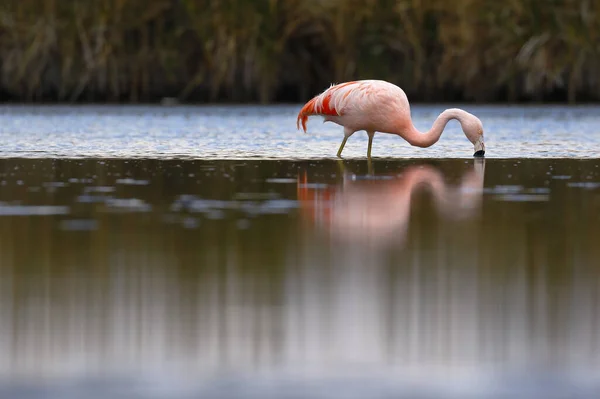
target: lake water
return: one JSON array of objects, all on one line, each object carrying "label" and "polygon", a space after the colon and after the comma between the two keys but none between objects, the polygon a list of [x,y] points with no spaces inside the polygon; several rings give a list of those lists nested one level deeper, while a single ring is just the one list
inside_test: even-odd
[{"label": "lake water", "polygon": [[[301,106],[284,106],[204,107],[186,107],[48,106],[38,107],[0,106],[0,157],[103,157],[203,159],[321,159],[334,157],[343,137],[342,128],[332,123],[323,124],[318,116],[309,119],[307,135],[296,129],[296,116]],[[555,106],[537,107],[527,106],[494,107],[464,106],[463,108],[477,115],[484,123],[487,158],[545,158],[549,157],[598,158],[600,145],[600,106],[561,107]],[[465,137],[457,121],[451,121],[439,141],[432,147],[424,149],[412,147],[399,137],[385,134],[375,134],[372,157],[401,158],[470,158],[474,149]],[[428,130],[437,116],[446,106],[413,106],[413,118],[415,126],[422,131]],[[365,158],[367,149],[367,136],[365,132],[357,132],[349,140],[344,150],[344,158]]]},{"label": "lake water", "polygon": [[[597,398],[600,391],[600,107],[472,107],[486,124],[486,159],[472,159],[472,148],[455,124],[431,149],[414,149],[393,136],[376,136],[371,167],[365,161],[366,137],[356,133],[347,144],[344,161],[333,159],[341,138],[339,127],[311,122],[308,135],[295,131],[295,107],[0,107],[0,397],[31,398],[434,398]],[[415,107],[417,123],[423,129],[442,107]]]}]

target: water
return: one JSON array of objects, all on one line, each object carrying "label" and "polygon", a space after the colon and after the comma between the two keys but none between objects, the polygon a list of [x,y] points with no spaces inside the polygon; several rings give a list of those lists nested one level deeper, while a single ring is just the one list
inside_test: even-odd
[{"label": "water", "polygon": [[[51,106],[36,107],[0,106],[0,157],[90,157],[208,159],[316,159],[334,158],[343,137],[342,128],[332,123],[322,124],[320,117],[310,118],[308,125],[308,135],[296,129],[296,118],[300,106],[183,107]],[[562,107],[508,106],[504,107],[463,106],[484,121],[486,141],[486,157],[491,158],[545,158],[549,157],[594,158],[599,157],[600,141],[600,106]],[[401,138],[385,134],[376,134],[372,156],[383,158],[429,158],[433,157],[470,158],[474,149],[465,137],[457,121],[451,121],[439,141],[434,147],[422,149],[412,147]],[[416,127],[422,131],[428,130],[437,116],[446,106],[421,106],[413,106],[413,119]],[[367,137],[365,132],[357,132],[349,140],[344,150],[345,158],[366,157]]]},{"label": "water", "polygon": [[[504,127],[505,140],[488,138],[491,157],[473,160],[470,147],[457,129],[439,149],[418,150],[409,160],[391,156],[414,151],[399,144],[381,147],[371,166],[361,158],[367,139],[356,138],[348,160],[324,159],[336,152],[340,132],[325,125],[309,136],[284,127],[292,107],[174,108],[4,108],[1,116],[0,209],[0,397],[37,398],[523,398],[596,398],[600,391],[600,199],[600,166],[593,108],[481,108],[485,123],[518,127],[513,132]],[[532,139],[536,146],[519,145],[534,119],[540,127]],[[242,118],[226,117],[227,112],[247,114]],[[522,113],[529,113],[526,122],[516,123]],[[578,146],[579,130],[588,132]],[[420,109],[424,118],[434,107]],[[278,144],[275,131],[285,138]]]}]

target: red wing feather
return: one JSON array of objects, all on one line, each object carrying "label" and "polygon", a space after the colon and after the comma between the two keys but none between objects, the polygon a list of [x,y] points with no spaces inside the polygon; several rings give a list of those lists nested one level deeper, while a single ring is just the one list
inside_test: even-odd
[{"label": "red wing feather", "polygon": [[315,97],[306,103],[301,110],[298,115],[297,122],[297,127],[299,130],[301,122],[302,126],[303,129],[305,133],[307,129],[306,127],[306,123],[309,115],[313,115],[315,114],[314,109],[314,105],[316,101],[317,97]]},{"label": "red wing feather", "polygon": [[[297,123],[297,127],[299,130],[301,122],[304,131],[306,132],[306,123],[309,116],[314,115],[322,115],[337,116],[341,114],[336,109],[330,105],[332,96],[337,90],[341,88],[357,82],[347,82],[345,83],[330,87],[329,89],[307,102],[298,114]],[[316,110],[316,103],[322,98],[320,106]]]}]

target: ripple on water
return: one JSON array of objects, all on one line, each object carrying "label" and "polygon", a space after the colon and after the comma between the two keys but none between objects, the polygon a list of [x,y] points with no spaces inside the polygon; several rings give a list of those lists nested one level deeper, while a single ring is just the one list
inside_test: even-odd
[{"label": "ripple on water", "polygon": [[225,211],[235,211],[244,213],[250,216],[269,214],[283,214],[291,212],[299,207],[298,201],[294,200],[278,199],[278,194],[274,193],[263,193],[267,195],[258,195],[254,193],[238,193],[234,200],[215,200],[199,198],[191,195],[183,195],[176,199],[169,209],[173,212],[180,212],[203,213],[207,218],[216,219],[225,217]]},{"label": "ripple on water", "polygon": [[61,230],[70,231],[92,231],[98,229],[98,221],[90,219],[74,219],[70,220],[64,220],[60,222],[59,227]]},{"label": "ripple on water", "polygon": [[38,216],[61,215],[69,214],[70,210],[69,206],[55,206],[45,205],[41,206],[31,205],[0,205],[0,216]]},{"label": "ripple on water", "polygon": [[105,201],[107,208],[118,211],[137,212],[149,212],[152,210],[152,206],[144,201],[140,199],[134,198],[110,198]]},{"label": "ripple on water", "polygon": [[234,200],[263,200],[274,199],[279,197],[278,193],[271,192],[255,193],[250,193],[238,192],[240,193],[235,193],[233,197]]},{"label": "ripple on water", "polygon": [[200,223],[198,220],[198,219],[191,217],[184,217],[181,223],[184,228],[189,229],[194,229],[198,227],[199,227]]},{"label": "ripple on water", "polygon": [[484,194],[491,194],[493,199],[498,201],[515,202],[542,202],[549,201],[550,197],[550,189],[546,187],[538,187],[526,188],[520,185],[497,185],[491,188],[486,188],[482,190]]},{"label": "ripple on water", "polygon": [[146,180],[139,180],[128,178],[125,178],[121,179],[117,179],[114,184],[127,185],[148,185],[150,181]]},{"label": "ripple on water", "polygon": [[93,179],[89,178],[69,178],[68,181],[70,183],[75,183],[88,184],[93,183]]},{"label": "ripple on water", "polygon": [[510,202],[542,202],[549,201],[550,196],[542,194],[506,194],[494,197],[495,200]]},{"label": "ripple on water", "polygon": [[287,178],[269,178],[265,180],[268,183],[289,184],[288,183],[294,184],[297,183],[297,179]]},{"label": "ripple on water", "polygon": [[43,187],[48,188],[57,188],[66,187],[68,184],[65,182],[46,182],[42,184]]},{"label": "ripple on water", "polygon": [[115,187],[111,186],[88,186],[84,188],[84,193],[111,193],[115,191]]},{"label": "ripple on water", "polygon": [[573,182],[568,184],[569,187],[579,188],[590,189],[595,189],[600,188],[600,183],[596,182]]},{"label": "ripple on water", "polygon": [[524,189],[523,186],[517,185],[498,185],[492,188],[487,188],[483,189],[483,193],[486,194],[501,194],[518,193],[522,191]]}]

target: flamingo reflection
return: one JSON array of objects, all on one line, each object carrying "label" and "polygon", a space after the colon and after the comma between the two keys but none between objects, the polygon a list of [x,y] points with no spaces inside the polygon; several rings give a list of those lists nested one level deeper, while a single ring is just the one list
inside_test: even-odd
[{"label": "flamingo reflection", "polygon": [[364,179],[357,179],[344,172],[342,184],[321,188],[308,184],[306,173],[299,179],[297,192],[303,218],[329,233],[333,239],[347,241],[379,245],[404,243],[407,233],[413,196],[420,191],[427,191],[432,195],[435,207],[441,217],[448,220],[467,219],[474,217],[480,208],[484,181],[485,159],[475,159],[473,165],[463,174],[459,185],[448,184],[444,179],[444,174],[436,167],[426,164],[409,166],[394,176],[377,175]]}]

